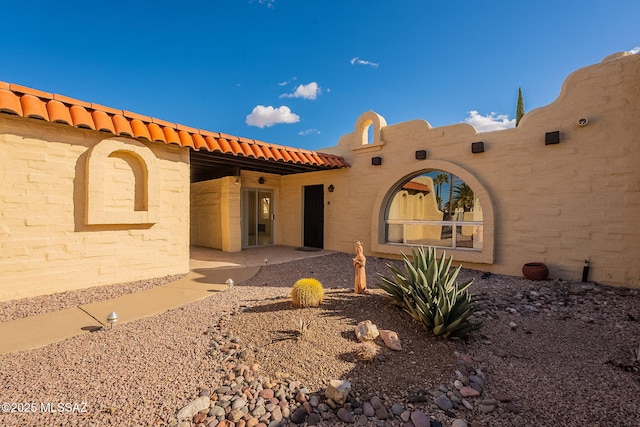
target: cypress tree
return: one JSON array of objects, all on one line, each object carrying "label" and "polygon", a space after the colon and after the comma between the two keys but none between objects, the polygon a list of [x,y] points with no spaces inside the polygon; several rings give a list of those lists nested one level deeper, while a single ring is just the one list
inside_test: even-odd
[{"label": "cypress tree", "polygon": [[525,114],[524,102],[521,87],[519,87],[518,94],[516,113],[516,121],[515,126],[517,127],[520,121]]}]

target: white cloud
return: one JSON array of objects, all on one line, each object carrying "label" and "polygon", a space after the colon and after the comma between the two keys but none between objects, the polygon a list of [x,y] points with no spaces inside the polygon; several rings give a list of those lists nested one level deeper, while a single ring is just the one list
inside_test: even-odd
[{"label": "white cloud", "polygon": [[295,76],[290,79],[290,80],[278,83],[278,86],[285,86],[294,81],[298,79]]},{"label": "white cloud", "polygon": [[318,134],[322,133],[317,129],[315,128],[311,128],[306,130],[298,132],[298,135],[303,136],[309,135],[312,134]]},{"label": "white cloud", "polygon": [[261,128],[270,127],[276,124],[287,123],[296,123],[300,121],[300,117],[291,111],[289,107],[283,106],[276,108],[272,106],[267,106],[257,105],[246,118],[246,124],[250,126],[255,126]]},{"label": "white cloud", "polygon": [[473,110],[468,113],[470,115],[463,121],[473,126],[479,132],[487,132],[506,129],[515,127],[515,119],[509,119],[508,115],[497,114],[493,112],[485,116],[480,115],[477,111]]},{"label": "white cloud", "polygon": [[306,85],[300,85],[296,88],[294,92],[289,94],[282,94],[279,98],[300,98],[312,100],[315,100],[321,92],[321,90],[316,82],[312,82]]},{"label": "white cloud", "polygon": [[350,60],[351,65],[367,65],[372,67],[373,68],[378,68],[379,64],[380,63],[376,63],[365,60],[363,60],[358,57],[355,57]]},{"label": "white cloud", "polygon": [[257,0],[259,4],[264,5],[268,8],[274,8],[275,0]]},{"label": "white cloud", "polygon": [[635,47],[629,51],[632,54],[636,54],[640,53],[640,46],[636,46],[638,47]]}]

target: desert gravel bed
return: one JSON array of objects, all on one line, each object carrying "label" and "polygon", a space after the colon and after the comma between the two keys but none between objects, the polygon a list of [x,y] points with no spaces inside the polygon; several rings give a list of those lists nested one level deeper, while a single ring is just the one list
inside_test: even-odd
[{"label": "desert gravel bed", "polygon": [[[460,279],[474,278],[471,291],[478,296],[478,318],[485,325],[467,341],[450,342],[433,339],[374,288],[370,295],[355,295],[350,290],[354,280],[350,254],[335,254],[264,267],[253,279],[211,297],[156,316],[120,325],[112,330],[82,335],[47,347],[11,355],[0,356],[0,402],[37,403],[38,411],[28,414],[0,413],[1,426],[155,426],[176,425],[176,411],[198,396],[201,389],[217,389],[226,373],[212,349],[211,326],[220,325],[244,347],[251,350],[260,375],[272,377],[284,374],[307,385],[309,389],[320,389],[331,379],[349,379],[361,396],[379,395],[387,404],[407,405],[406,396],[417,391],[434,397],[443,386],[453,390],[461,354],[484,375],[483,398],[503,397],[491,412],[481,412],[479,402],[473,401],[473,409],[457,408],[447,414],[429,399],[421,408],[444,426],[451,426],[454,416],[482,426],[640,426],[640,380],[636,365],[629,362],[630,350],[640,344],[640,299],[639,292],[553,280],[536,283],[519,278],[463,270]],[[355,360],[353,326],[365,319],[397,332],[404,346],[400,353],[380,347],[382,358],[369,364]],[[294,281],[302,277],[316,277],[326,286],[328,299],[318,308],[292,310],[286,298]],[[40,403],[84,403],[87,413],[48,413],[40,411]],[[386,260],[367,257],[367,276],[371,288],[378,271],[387,275]],[[311,320],[310,330],[301,340],[294,337],[293,319],[301,317]],[[47,307],[46,298],[23,312],[41,312],[57,309],[58,305]],[[397,417],[371,425],[403,425]],[[91,302],[90,292],[81,300]],[[10,311],[11,304],[1,306]],[[17,301],[23,307],[30,303]]]}]

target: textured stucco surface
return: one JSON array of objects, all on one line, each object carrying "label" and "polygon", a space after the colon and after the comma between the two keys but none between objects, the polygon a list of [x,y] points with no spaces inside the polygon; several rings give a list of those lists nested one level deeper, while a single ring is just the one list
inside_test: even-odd
[{"label": "textured stucco surface", "polygon": [[[119,137],[111,142],[105,133],[81,130],[35,120],[0,115],[0,235],[0,301],[87,287],[188,272],[189,248],[189,155],[187,149],[163,144],[144,143]],[[106,146],[105,156],[94,154]]]}]

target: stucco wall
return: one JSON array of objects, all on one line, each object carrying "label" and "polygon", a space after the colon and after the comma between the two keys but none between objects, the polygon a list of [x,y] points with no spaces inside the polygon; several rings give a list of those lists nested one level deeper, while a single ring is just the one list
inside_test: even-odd
[{"label": "stucco wall", "polygon": [[189,247],[189,150],[171,145],[140,142],[125,138],[109,138],[113,135],[0,114],[0,288],[0,301],[89,287],[188,272]]},{"label": "stucco wall", "polygon": [[[389,256],[409,249],[384,244],[381,220],[391,188],[401,180],[419,172],[434,169],[452,172],[469,184],[482,204],[485,230],[483,251],[448,251],[467,267],[519,276],[524,262],[543,261],[550,267],[551,277],[580,280],[585,258],[591,263],[590,280],[620,286],[640,287],[640,119],[640,55],[620,57],[578,70],[567,78],[555,102],[525,114],[518,128],[478,134],[472,126],[463,123],[433,129],[427,121],[419,120],[392,125],[373,112],[364,113],[356,122],[353,132],[342,137],[337,146],[322,150],[343,156],[352,167],[348,169],[282,177],[282,191],[288,228],[280,235],[286,244],[299,244],[301,237],[302,186],[313,184],[335,185],[334,193],[325,192],[325,248],[351,252],[357,239],[365,242],[365,254]],[[545,132],[560,131],[560,144],[545,145]],[[471,142],[484,141],[485,152],[472,154]],[[374,127],[374,140],[367,144],[366,131],[369,124]],[[415,160],[415,150],[427,150],[427,160]],[[382,164],[374,167],[370,159],[375,156],[382,157]],[[583,117],[589,122],[583,126],[578,123]]]},{"label": "stucco wall", "polygon": [[221,216],[222,200],[222,189],[223,179],[212,180],[194,183],[191,186],[191,245],[208,247],[218,249],[222,249],[222,220]]}]

